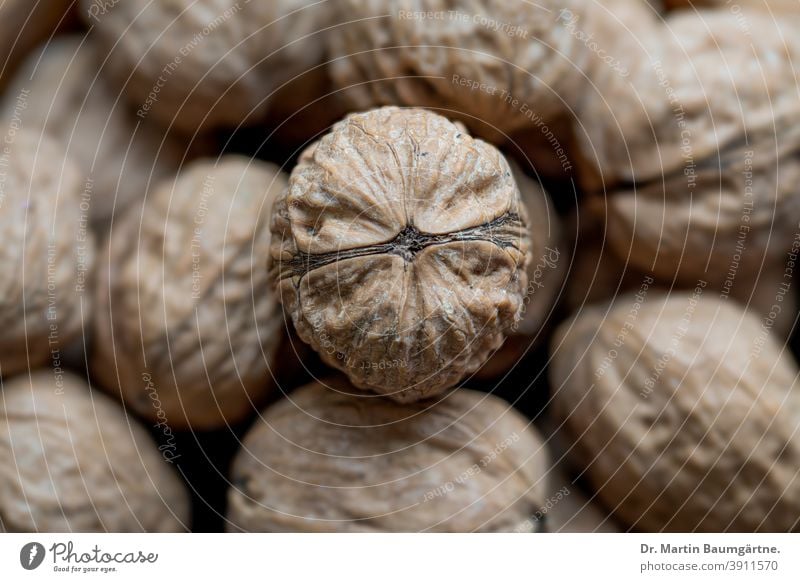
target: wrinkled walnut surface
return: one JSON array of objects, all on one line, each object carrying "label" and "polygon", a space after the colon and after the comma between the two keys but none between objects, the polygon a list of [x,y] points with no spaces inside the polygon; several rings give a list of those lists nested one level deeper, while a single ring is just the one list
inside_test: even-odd
[{"label": "wrinkled walnut surface", "polygon": [[594,160],[607,196],[610,242],[619,256],[627,256],[640,269],[651,269],[662,278],[676,276],[684,282],[701,278],[721,282],[734,262],[752,270],[762,263],[780,260],[800,218],[800,199],[796,193],[800,172],[800,100],[794,80],[800,46],[791,27],[779,25],[768,15],[750,11],[745,17],[752,34],[747,35],[740,18],[728,10],[674,13],[656,35],[643,37],[644,47],[634,52],[635,64],[628,77],[608,74],[595,93],[587,95],[580,110],[584,156]]},{"label": "wrinkled walnut surface", "polygon": [[188,527],[189,507],[188,495],[173,469],[166,464],[147,432],[133,420],[127,417],[119,406],[105,395],[92,391],[84,380],[70,374],[56,375],[49,369],[4,382],[0,397],[0,532],[182,532]]},{"label": "wrinkled walnut surface", "polygon": [[229,494],[229,530],[236,531],[335,532],[360,531],[408,532],[413,531],[531,531],[536,525],[529,519],[541,507],[547,487],[547,453],[541,440],[529,422],[498,398],[464,389],[451,392],[441,400],[402,405],[378,397],[361,394],[341,382],[328,386],[311,383],[266,410],[258,425],[249,432],[231,470],[234,485]]},{"label": "wrinkled walnut surface", "polygon": [[[531,113],[547,118],[566,110],[580,92],[586,71],[591,65],[591,53],[573,37],[564,25],[562,10],[569,10],[593,22],[597,11],[591,4],[573,0],[558,2],[525,2],[518,0],[391,0],[344,0],[342,9],[351,19],[331,40],[332,50],[331,75],[347,100],[358,109],[395,104],[430,107],[449,117],[461,118],[474,131],[482,135],[495,129],[508,132],[531,125]],[[421,13],[436,15],[422,18]]]},{"label": "wrinkled walnut surface", "polygon": [[115,228],[100,267],[96,351],[92,369],[112,393],[118,390],[129,405],[141,415],[180,427],[211,428],[242,419],[263,397],[270,384],[269,366],[281,337],[282,319],[262,262],[269,252],[269,209],[276,193],[286,185],[285,177],[273,165],[237,156],[226,156],[217,161],[194,161],[174,180],[165,181],[149,196],[142,212],[130,212]]},{"label": "wrinkled walnut surface", "polygon": [[0,194],[0,307],[0,322],[3,332],[0,342],[0,372],[4,377],[40,365],[52,358],[54,366],[63,365],[62,354],[73,341],[77,342],[92,311],[91,284],[95,257],[94,240],[88,228],[88,215],[81,208],[82,183],[76,167],[58,144],[35,130],[8,130],[4,138],[7,157]]},{"label": "wrinkled walnut surface", "polygon": [[521,310],[530,243],[526,225],[526,213],[508,163],[494,147],[472,137],[441,116],[422,110],[389,107],[349,116],[304,152],[290,179],[289,187],[275,202],[272,219],[271,271],[281,299],[301,338],[317,350],[325,361],[345,372],[357,386],[386,394],[400,401],[410,401],[442,392],[479,367],[500,344]]},{"label": "wrinkled walnut surface", "polygon": [[800,394],[796,385],[797,367],[779,344],[762,329],[761,322],[735,305],[712,296],[678,293],[665,296],[652,291],[637,310],[632,296],[619,297],[607,313],[607,307],[585,308],[572,320],[563,324],[553,341],[553,364],[550,371],[554,393],[554,412],[574,446],[572,460],[590,481],[599,498],[619,519],[635,529],[647,531],[795,531],[800,523],[800,446],[797,436],[800,425]]},{"label": "wrinkled walnut surface", "polygon": [[[301,76],[313,77],[322,73],[322,69],[313,69],[323,62],[325,30],[334,14],[335,2],[316,3],[310,0],[277,0],[233,3],[228,0],[198,0],[192,3],[127,0],[115,4],[95,22],[90,20],[108,53],[109,73],[136,109],[143,108],[164,124],[173,124],[181,130],[192,133],[200,128],[211,129],[257,123],[262,119],[270,101],[278,98],[298,101],[297,91],[316,88],[314,83],[293,83],[291,93],[276,97],[275,93],[283,84]],[[93,0],[82,0],[86,10],[93,4]]]}]

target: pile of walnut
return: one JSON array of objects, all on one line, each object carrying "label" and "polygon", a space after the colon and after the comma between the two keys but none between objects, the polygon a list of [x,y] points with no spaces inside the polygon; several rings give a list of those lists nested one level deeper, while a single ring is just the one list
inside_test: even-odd
[{"label": "pile of walnut", "polygon": [[800,250],[800,94],[796,80],[800,6],[786,0],[695,0],[356,0],[193,3],[85,0],[32,9],[12,0],[0,7],[0,28],[20,41],[0,48],[6,64],[0,74],[4,137],[0,157],[0,226],[3,236],[0,364],[0,531],[551,531],[800,531],[800,372],[791,349],[799,311],[794,275]]}]

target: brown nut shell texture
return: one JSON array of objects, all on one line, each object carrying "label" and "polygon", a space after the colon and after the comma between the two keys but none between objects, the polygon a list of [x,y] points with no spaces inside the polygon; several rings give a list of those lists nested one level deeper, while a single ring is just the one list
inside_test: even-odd
[{"label": "brown nut shell texture", "polygon": [[116,225],[100,267],[96,349],[92,369],[105,387],[120,394],[138,414],[176,427],[211,428],[240,420],[258,404],[271,384],[269,368],[281,337],[281,314],[262,262],[269,251],[269,209],[276,194],[287,184],[284,175],[273,165],[242,157],[227,156],[215,161],[196,161],[187,166],[175,180],[167,180],[150,194],[142,212],[130,212]]},{"label": "brown nut shell texture", "polygon": [[162,457],[145,429],[126,416],[119,405],[104,395],[90,390],[85,381],[73,375],[44,370],[7,381],[0,392],[0,532],[182,532],[188,527],[189,497],[178,476]]},{"label": "brown nut shell texture", "polygon": [[0,326],[3,331],[0,341],[0,373],[4,377],[41,365],[50,360],[55,367],[62,366],[62,355],[73,342],[78,342],[92,311],[91,284],[95,258],[94,238],[89,230],[88,207],[83,206],[80,174],[59,144],[33,130],[19,129],[13,124],[4,137],[4,154],[0,195],[0,268]]},{"label": "brown nut shell texture", "polygon": [[[227,0],[196,0],[189,2],[126,0],[115,4],[89,21],[108,54],[108,74],[124,92],[141,117],[152,116],[165,125],[173,125],[181,131],[192,133],[200,129],[215,129],[259,122],[272,101],[278,97],[291,100],[317,88],[311,80],[320,74],[325,48],[324,35],[337,3],[333,1],[281,0],[234,2]],[[292,85],[294,94],[275,96],[281,85],[299,77],[301,82]],[[97,4],[94,0],[83,0],[82,5],[91,15]]]},{"label": "brown nut shell texture", "polygon": [[571,462],[588,478],[598,497],[620,520],[635,530],[656,531],[752,532],[756,531],[787,532],[800,530],[800,391],[797,384],[798,369],[794,361],[751,314],[698,288],[694,292],[663,295],[652,292],[642,300],[633,295],[619,297],[611,307],[588,308],[563,325],[553,342],[552,378],[554,411],[571,445]]},{"label": "brown nut shell texture", "polygon": [[525,284],[529,244],[525,211],[508,163],[494,147],[472,138],[447,119],[427,111],[389,107],[349,116],[303,154],[290,179],[289,187],[275,202],[272,219],[271,272],[281,299],[301,338],[315,348],[326,362],[345,372],[356,386],[386,394],[399,401],[410,401],[440,393],[477,369],[504,340],[504,334],[519,316]]},{"label": "brown nut shell texture", "polygon": [[325,386],[317,383],[305,386],[265,411],[260,423],[247,434],[232,469],[233,488],[229,492],[229,530],[281,532],[411,532],[424,531],[457,532],[480,531],[528,532],[538,528],[533,516],[540,515],[546,494],[549,463],[545,445],[527,420],[498,398],[465,389],[454,391],[439,400],[400,405],[383,398],[365,395],[342,383]]}]

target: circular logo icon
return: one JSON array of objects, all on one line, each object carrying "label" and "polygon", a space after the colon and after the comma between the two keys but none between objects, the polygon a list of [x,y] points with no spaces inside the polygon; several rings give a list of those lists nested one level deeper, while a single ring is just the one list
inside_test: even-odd
[{"label": "circular logo icon", "polygon": [[43,545],[37,542],[30,542],[23,546],[20,552],[20,562],[23,568],[27,570],[33,570],[40,566],[45,557],[45,549]]}]

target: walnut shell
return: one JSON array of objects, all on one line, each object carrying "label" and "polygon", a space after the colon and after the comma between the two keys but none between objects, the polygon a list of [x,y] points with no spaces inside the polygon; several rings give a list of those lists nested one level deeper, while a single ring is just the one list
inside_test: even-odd
[{"label": "walnut shell", "polygon": [[95,225],[106,224],[113,214],[119,216],[125,209],[143,199],[148,185],[177,170],[185,148],[143,119],[138,121],[97,74],[100,63],[93,38],[74,35],[52,39],[28,57],[4,94],[0,109],[8,118],[18,115],[22,125],[37,130],[59,142],[78,165],[84,176],[84,189],[89,196],[90,216]]},{"label": "walnut shell", "polygon": [[427,111],[389,107],[350,116],[305,151],[291,176],[289,187],[275,202],[272,219],[271,271],[281,299],[301,338],[318,351],[325,362],[345,372],[358,387],[373,390],[404,402],[438,394],[478,368],[500,344],[521,311],[530,243],[526,228],[526,213],[508,163],[496,149],[482,141],[473,139],[445,118]]},{"label": "walnut shell", "polygon": [[55,368],[63,366],[63,354],[80,335],[92,311],[91,283],[95,257],[94,239],[88,228],[87,208],[83,204],[80,177],[76,167],[57,143],[37,133],[11,124],[4,138],[4,157],[0,195],[0,237],[3,242],[0,254],[2,289],[0,293],[0,322],[3,332],[0,342],[0,373],[5,377],[42,364],[50,360]]},{"label": "walnut shell", "polygon": [[27,0],[4,0],[0,5],[0,60],[3,64],[0,71],[0,89],[5,91],[9,80],[15,73],[18,67],[34,47],[52,35],[66,24],[71,24],[75,18],[71,11],[74,0],[49,0],[45,2],[31,2]]},{"label": "walnut shell", "polygon": [[[800,217],[800,197],[795,195],[800,174],[800,102],[794,81],[794,64],[800,56],[800,44],[768,16],[750,12],[746,18],[754,33],[746,37],[740,20],[728,10],[700,12],[686,11],[671,16],[666,27],[639,53],[639,64],[628,79],[610,76],[598,95],[586,99],[578,114],[586,132],[582,141],[585,156],[594,158],[605,188],[619,191],[608,197],[609,239],[619,256],[627,256],[640,269],[650,269],[663,279],[674,275],[688,284],[700,278],[715,282],[723,281],[734,262],[748,269],[780,259]],[[608,124],[609,115],[617,122]]]},{"label": "walnut shell", "polygon": [[553,409],[574,447],[571,454],[605,505],[630,527],[648,531],[792,531],[800,529],[800,441],[796,438],[800,427],[800,392],[796,384],[797,366],[754,316],[698,287],[693,293],[646,294],[643,300],[629,296],[618,298],[612,307],[587,308],[560,328],[552,344]]},{"label": "walnut shell", "polygon": [[233,465],[228,517],[230,530],[308,532],[384,531],[389,532],[432,531],[526,531],[536,526],[529,518],[542,506],[547,485],[547,454],[543,443],[529,422],[498,398],[464,389],[451,392],[438,401],[400,405],[386,399],[360,394],[342,382],[327,386],[317,383],[303,387],[265,411],[262,421],[248,433]]},{"label": "walnut shell", "polygon": [[104,395],[92,391],[84,381],[76,376],[43,370],[5,382],[0,401],[0,474],[0,532],[168,532],[183,531],[188,527],[189,503],[187,492],[173,470],[167,466],[144,428],[126,416],[120,407]]},{"label": "walnut shell", "polygon": [[104,386],[120,394],[136,412],[149,419],[165,420],[175,427],[211,428],[242,419],[262,399],[270,384],[269,366],[281,337],[282,319],[262,262],[269,251],[269,209],[275,194],[287,184],[284,175],[273,165],[229,155],[217,161],[194,161],[174,180],[165,181],[151,193],[141,213],[129,213],[115,226],[100,268],[98,297],[97,342],[93,370]]},{"label": "walnut shell", "polygon": [[506,133],[531,125],[530,115],[536,114],[546,118],[565,110],[567,101],[577,94],[583,80],[583,67],[588,64],[588,52],[570,36],[559,20],[560,10],[573,9],[577,14],[587,10],[579,1],[532,3],[503,0],[390,0],[343,0],[343,11],[351,20],[330,40],[335,58],[331,63],[331,75],[347,100],[357,109],[394,104],[435,108],[448,117],[461,118],[472,130],[481,134],[496,129]]},{"label": "walnut shell", "polygon": [[[326,29],[333,18],[335,3],[310,0],[279,0],[233,3],[228,0],[197,0],[188,5],[181,2],[152,2],[148,0],[127,0],[115,4],[92,23],[108,53],[109,73],[142,117],[153,116],[166,125],[172,124],[185,132],[258,123],[283,84],[301,77],[323,74]],[[306,83],[297,83],[291,93],[281,95],[282,99],[297,100]],[[93,4],[93,0],[82,0],[87,9]]]}]

